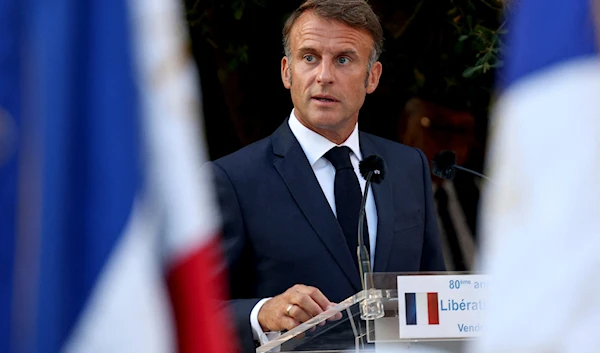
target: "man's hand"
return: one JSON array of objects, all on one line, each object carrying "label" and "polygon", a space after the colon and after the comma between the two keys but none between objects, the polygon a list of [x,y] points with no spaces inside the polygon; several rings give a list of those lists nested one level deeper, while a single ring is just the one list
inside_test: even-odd
[{"label": "man's hand", "polygon": [[295,285],[283,293],[265,302],[258,314],[258,320],[264,332],[275,331],[290,330],[295,327],[328,309],[335,304],[330,302],[317,288],[303,285]]}]

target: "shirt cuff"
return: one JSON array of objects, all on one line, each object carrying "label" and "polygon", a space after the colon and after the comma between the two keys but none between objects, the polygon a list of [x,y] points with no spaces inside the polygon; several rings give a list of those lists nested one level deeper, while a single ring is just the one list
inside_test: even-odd
[{"label": "shirt cuff", "polygon": [[264,298],[259,301],[253,308],[250,314],[250,323],[252,328],[253,338],[259,342],[261,346],[280,335],[280,332],[264,332],[261,327],[258,321],[258,314],[263,305],[267,301],[272,298]]}]

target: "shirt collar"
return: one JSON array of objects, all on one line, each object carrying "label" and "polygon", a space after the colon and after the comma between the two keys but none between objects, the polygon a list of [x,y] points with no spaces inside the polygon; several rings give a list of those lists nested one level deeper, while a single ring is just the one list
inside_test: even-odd
[{"label": "shirt collar", "polygon": [[311,130],[305,126],[297,119],[294,108],[292,110],[288,123],[292,132],[300,144],[311,166],[313,166],[327,151],[336,146],[348,146],[360,161],[362,157],[360,150],[358,128],[358,124],[356,124],[354,129],[350,136],[342,144],[337,145],[321,135]]}]

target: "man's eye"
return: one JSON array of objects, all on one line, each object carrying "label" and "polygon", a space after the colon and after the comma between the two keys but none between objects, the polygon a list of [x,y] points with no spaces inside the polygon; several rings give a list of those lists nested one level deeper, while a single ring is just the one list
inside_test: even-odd
[{"label": "man's eye", "polygon": [[341,64],[345,64],[349,63],[349,59],[346,57],[340,57],[338,60],[339,63]]},{"label": "man's eye", "polygon": [[313,55],[307,55],[305,56],[304,57],[305,61],[309,62],[313,62],[315,59]]}]

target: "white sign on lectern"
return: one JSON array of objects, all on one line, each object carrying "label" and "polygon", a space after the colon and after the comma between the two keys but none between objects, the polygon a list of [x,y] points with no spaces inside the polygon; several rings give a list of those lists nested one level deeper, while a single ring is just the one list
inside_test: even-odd
[{"label": "white sign on lectern", "polygon": [[481,336],[485,330],[482,324],[486,306],[486,300],[488,284],[488,275],[411,275],[409,276],[398,276],[398,303],[400,339],[428,339],[441,338],[445,339],[460,338],[472,338]]}]

